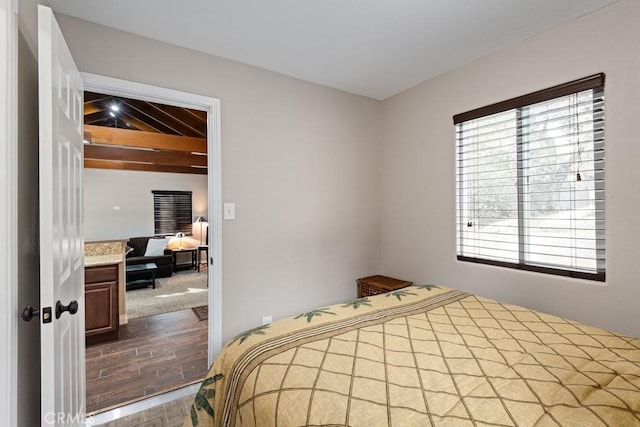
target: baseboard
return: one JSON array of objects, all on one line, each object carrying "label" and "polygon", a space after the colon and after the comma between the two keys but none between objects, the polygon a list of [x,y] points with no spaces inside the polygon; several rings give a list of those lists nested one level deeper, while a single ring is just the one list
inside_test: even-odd
[{"label": "baseboard", "polygon": [[128,322],[128,318],[126,313],[124,314],[119,315],[119,323],[120,325],[127,324]]}]

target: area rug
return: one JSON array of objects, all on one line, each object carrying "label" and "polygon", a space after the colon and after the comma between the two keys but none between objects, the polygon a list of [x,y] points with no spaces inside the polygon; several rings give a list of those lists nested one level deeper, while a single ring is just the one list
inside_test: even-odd
[{"label": "area rug", "polygon": [[193,307],[192,310],[196,315],[200,321],[207,320],[208,318],[208,306],[204,305],[206,306],[203,306]]},{"label": "area rug", "polygon": [[207,273],[190,270],[174,273],[171,277],[157,279],[155,290],[150,287],[126,290],[127,317],[131,319],[169,312],[184,310],[209,304],[208,302]]}]

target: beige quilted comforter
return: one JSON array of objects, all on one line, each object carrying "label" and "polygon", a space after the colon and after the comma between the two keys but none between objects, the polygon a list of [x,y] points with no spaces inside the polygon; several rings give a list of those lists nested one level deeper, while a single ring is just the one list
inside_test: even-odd
[{"label": "beige quilted comforter", "polygon": [[245,332],[228,343],[217,357],[193,403],[185,426],[304,426],[308,425],[395,426],[640,426],[640,339],[613,334],[604,330],[438,286],[413,286],[394,292],[318,309]]}]

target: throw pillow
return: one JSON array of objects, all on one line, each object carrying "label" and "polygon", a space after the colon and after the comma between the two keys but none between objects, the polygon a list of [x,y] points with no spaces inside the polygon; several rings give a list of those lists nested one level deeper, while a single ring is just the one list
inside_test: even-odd
[{"label": "throw pillow", "polygon": [[164,255],[164,250],[168,243],[168,239],[160,239],[150,238],[148,241],[144,257],[145,256],[160,256]]}]

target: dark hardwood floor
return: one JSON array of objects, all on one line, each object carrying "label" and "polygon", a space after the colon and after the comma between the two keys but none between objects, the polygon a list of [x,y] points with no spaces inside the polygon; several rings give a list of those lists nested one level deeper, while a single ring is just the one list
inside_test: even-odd
[{"label": "dark hardwood floor", "polygon": [[207,372],[207,321],[200,321],[191,309],[130,320],[128,324],[120,327],[118,340],[90,346],[86,348],[87,413],[96,413],[110,408],[172,390],[202,380]]}]

